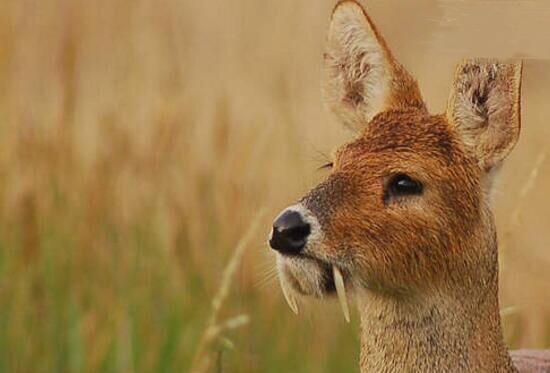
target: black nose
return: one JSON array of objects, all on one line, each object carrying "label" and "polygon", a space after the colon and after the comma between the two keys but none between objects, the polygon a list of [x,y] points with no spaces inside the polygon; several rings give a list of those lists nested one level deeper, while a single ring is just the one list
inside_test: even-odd
[{"label": "black nose", "polygon": [[297,254],[302,250],[306,243],[310,232],[310,225],[304,221],[300,213],[289,210],[283,213],[274,221],[273,225],[272,236],[269,242],[270,246],[281,253],[290,254]]}]

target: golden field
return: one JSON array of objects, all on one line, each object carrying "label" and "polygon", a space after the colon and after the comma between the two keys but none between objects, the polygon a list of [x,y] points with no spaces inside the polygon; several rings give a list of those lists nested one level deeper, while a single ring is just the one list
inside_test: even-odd
[{"label": "golden field", "polygon": [[[245,372],[312,372],[357,371],[357,314],[350,325],[345,324],[336,304],[310,301],[298,318],[286,307],[273,270],[273,257],[265,242],[272,217],[324,177],[318,169],[332,149],[351,136],[323,108],[319,86],[324,36],[333,1],[258,1],[204,2],[188,0],[130,1],[126,0],[5,0],[0,3],[0,372],[186,372],[198,361],[207,361],[210,371]],[[525,57],[521,140],[503,170],[494,200],[501,245],[501,299],[506,340],[511,347],[550,347],[550,205],[547,193],[550,187],[550,105],[550,70],[547,34],[537,33],[530,19],[539,8],[520,13],[527,28],[510,43],[502,43],[492,54]],[[432,111],[443,112],[456,62],[461,56],[482,52],[489,39],[507,40],[510,29],[473,39],[459,29],[440,26],[454,10],[429,0],[414,2],[372,0],[367,5],[398,57],[417,78]],[[229,287],[217,321],[234,320],[197,352],[212,313],[212,302],[223,283]],[[256,228],[230,284],[222,275],[239,242],[256,219]]]}]

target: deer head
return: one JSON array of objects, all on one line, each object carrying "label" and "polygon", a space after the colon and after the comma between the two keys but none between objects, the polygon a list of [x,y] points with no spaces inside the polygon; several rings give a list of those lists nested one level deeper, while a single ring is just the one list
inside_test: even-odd
[{"label": "deer head", "polygon": [[492,177],[516,143],[520,129],[520,91],[521,65],[490,60],[465,60],[458,66],[446,113],[437,115],[428,113],[416,82],[396,60],[378,31],[361,6],[353,1],[342,1],[335,7],[331,19],[325,56],[325,96],[327,105],[346,126],[356,129],[358,135],[335,151],[328,176],[297,203],[287,208],[275,219],[270,237],[270,246],[277,251],[277,263],[281,285],[291,308],[297,312],[297,295],[322,296],[338,293],[345,315],[349,318],[345,292],[359,292],[363,289],[390,297],[403,297],[430,292],[451,292],[458,288],[472,290],[493,282],[497,269],[495,231],[488,201]]}]

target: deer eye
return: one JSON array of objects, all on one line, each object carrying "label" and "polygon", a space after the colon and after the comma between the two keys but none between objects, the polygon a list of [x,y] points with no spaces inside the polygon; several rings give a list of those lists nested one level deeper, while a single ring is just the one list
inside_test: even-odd
[{"label": "deer eye", "polygon": [[319,170],[329,169],[333,168],[333,162],[329,162],[325,164],[324,164],[317,169]]},{"label": "deer eye", "polygon": [[422,193],[423,189],[422,183],[418,181],[413,179],[409,176],[403,173],[399,173],[391,177],[387,186],[385,195],[389,197],[393,196],[400,197],[398,196],[418,195]]}]

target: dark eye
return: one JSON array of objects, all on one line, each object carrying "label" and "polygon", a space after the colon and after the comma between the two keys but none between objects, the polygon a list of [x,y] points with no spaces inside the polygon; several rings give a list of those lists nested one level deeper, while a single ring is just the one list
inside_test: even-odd
[{"label": "dark eye", "polygon": [[333,166],[333,162],[329,162],[319,167],[318,170],[331,169]]},{"label": "dark eye", "polygon": [[418,195],[422,193],[423,189],[422,183],[418,181],[413,179],[409,176],[403,173],[399,173],[391,177],[388,184],[386,192],[387,197],[393,196],[397,196]]}]

